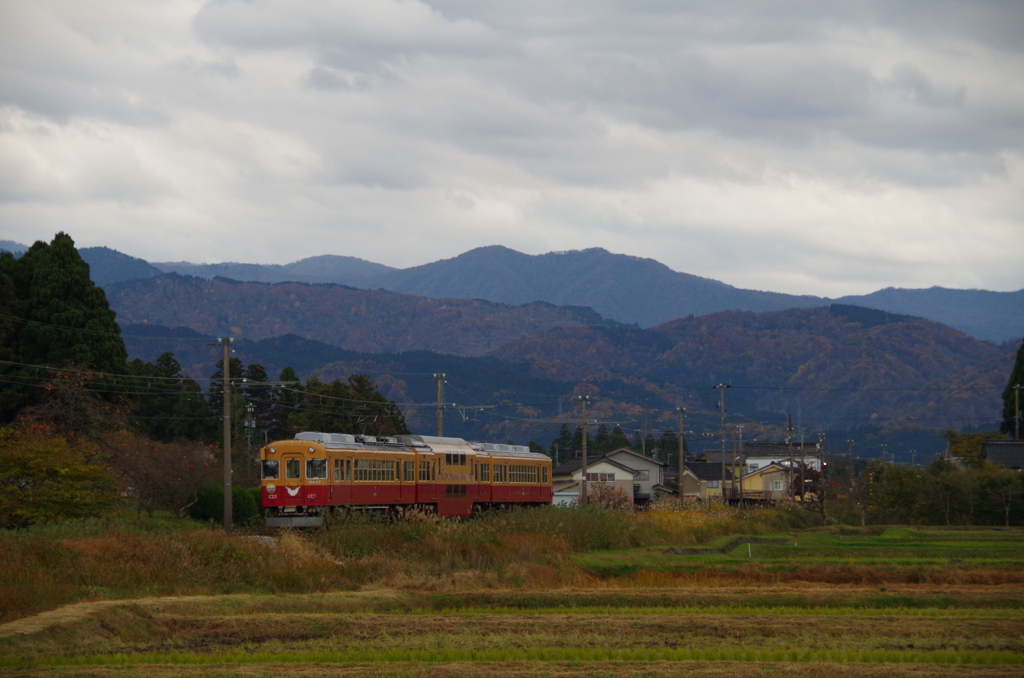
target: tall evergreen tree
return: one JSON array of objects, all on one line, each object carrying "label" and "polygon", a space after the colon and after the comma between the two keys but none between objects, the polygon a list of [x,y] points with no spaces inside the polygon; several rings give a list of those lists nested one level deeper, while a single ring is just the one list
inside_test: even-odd
[{"label": "tall evergreen tree", "polygon": [[[0,361],[0,374],[7,383],[0,385],[0,422],[13,420],[22,408],[40,403],[46,392],[38,386],[48,375],[33,366],[68,367],[120,376],[127,372],[127,355],[114,314],[109,308],[104,292],[90,281],[88,265],[81,259],[72,239],[66,233],[58,233],[50,244],[37,242],[17,260],[8,254],[0,255]],[[102,381],[111,382],[113,377],[92,375],[92,384],[97,387]]]},{"label": "tall evergreen tree", "polygon": [[[1007,387],[1002,395],[1004,404],[1001,431],[1012,437],[1019,429],[1024,436],[1024,421],[1017,422],[1018,397],[1024,398],[1024,393],[1018,394],[1015,388],[1017,386],[1024,388],[1024,341],[1018,350],[1014,367],[1011,373]],[[1020,402],[1019,406],[1024,410],[1024,402]]]},{"label": "tall evergreen tree", "polygon": [[315,431],[369,435],[389,436],[409,433],[403,416],[397,405],[380,394],[369,377],[362,375],[351,375],[346,384],[337,380],[324,384],[314,377],[309,378],[303,389],[303,400],[297,411],[289,417],[289,427],[294,431]]},{"label": "tall evergreen tree", "polygon": [[123,374],[127,371],[127,354],[114,313],[109,307],[103,290],[92,283],[89,276],[89,266],[80,257],[72,239],[63,232],[57,234],[50,245],[38,241],[18,260],[14,280],[21,318],[25,321],[18,334],[17,349],[22,361],[30,364],[55,366],[74,365],[106,373]]},{"label": "tall evergreen tree", "polygon": [[218,439],[217,419],[220,412],[214,412],[195,381],[181,374],[181,366],[171,352],[164,352],[152,364],[137,358],[128,363],[129,374],[133,377],[132,387],[136,394],[132,398],[132,421],[136,430],[159,441],[168,442],[181,440],[212,442]]},{"label": "tall evergreen tree", "polygon": [[630,448],[631,446],[628,436],[620,426],[616,425],[611,434],[611,449],[613,450],[623,448]]},{"label": "tall evergreen tree", "polygon": [[573,436],[567,423],[563,423],[560,429],[559,436],[553,440],[550,450],[552,458],[559,462],[571,458],[573,454],[572,450]]}]

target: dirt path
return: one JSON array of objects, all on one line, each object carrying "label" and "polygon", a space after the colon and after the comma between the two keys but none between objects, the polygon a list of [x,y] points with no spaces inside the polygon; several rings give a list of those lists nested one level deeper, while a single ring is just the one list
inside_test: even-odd
[{"label": "dirt path", "polygon": [[251,594],[228,594],[156,597],[132,599],[99,600],[72,604],[31,616],[0,624],[0,637],[6,637],[31,634],[55,626],[85,619],[106,608],[129,605],[146,606],[161,606],[192,603],[208,605],[212,602],[230,600],[241,602],[291,595],[296,597],[313,596],[323,598],[329,596],[341,596],[359,598],[397,595],[398,591],[371,590],[363,592],[339,592],[327,594],[275,594],[271,595]]},{"label": "dirt path", "polygon": [[[210,601],[211,596],[183,596],[173,597],[130,599],[100,600],[73,604],[0,625],[0,637],[29,634],[44,630],[50,627],[84,619],[105,608],[129,604],[147,606],[161,603]],[[251,598],[250,593],[236,596],[218,596],[220,597]]]}]

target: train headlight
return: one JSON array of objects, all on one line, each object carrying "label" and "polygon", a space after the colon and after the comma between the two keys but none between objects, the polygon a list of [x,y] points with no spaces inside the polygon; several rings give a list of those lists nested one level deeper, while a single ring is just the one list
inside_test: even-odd
[{"label": "train headlight", "polygon": [[270,446],[269,451],[272,454],[276,453],[276,448]]}]

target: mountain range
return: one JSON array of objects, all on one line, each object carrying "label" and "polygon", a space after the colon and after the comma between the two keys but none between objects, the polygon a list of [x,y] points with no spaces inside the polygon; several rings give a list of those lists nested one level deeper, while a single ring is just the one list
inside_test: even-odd
[{"label": "mountain range", "polygon": [[[936,286],[926,289],[887,288],[865,295],[850,295],[835,299],[743,289],[710,279],[675,271],[654,260],[612,253],[600,248],[529,255],[501,246],[475,248],[458,256],[403,270],[349,256],[319,255],[284,265],[233,263],[146,262],[105,247],[82,248],[79,253],[91,266],[94,282],[105,287],[116,282],[154,277],[171,272],[207,279],[222,277],[245,282],[335,284],[367,290],[380,289],[434,299],[475,299],[514,305],[540,301],[562,306],[589,307],[606,319],[647,328],[679,318],[730,310],[765,311],[826,306],[835,302],[931,319],[992,343],[1017,342],[1024,336],[1024,290],[1009,292],[950,289]],[[0,249],[17,250],[26,247],[10,241],[0,241]]]}]

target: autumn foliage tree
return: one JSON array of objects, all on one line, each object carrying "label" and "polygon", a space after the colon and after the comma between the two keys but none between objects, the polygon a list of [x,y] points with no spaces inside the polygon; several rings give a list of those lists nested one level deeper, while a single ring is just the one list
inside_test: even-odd
[{"label": "autumn foliage tree", "polygon": [[0,431],[0,527],[7,528],[23,527],[36,523],[102,515],[120,504],[117,480],[111,472],[100,465],[87,460],[88,456],[96,456],[94,451],[80,444],[72,445],[63,438],[48,436],[38,431],[18,431],[8,429]]},{"label": "autumn foliage tree", "polygon": [[170,511],[180,518],[197,499],[197,489],[203,482],[217,477],[219,467],[213,449],[202,443],[185,441],[165,443],[124,432],[108,440],[109,456],[106,463],[115,471],[125,496],[129,498],[137,512],[145,511],[151,518],[157,509]]}]

